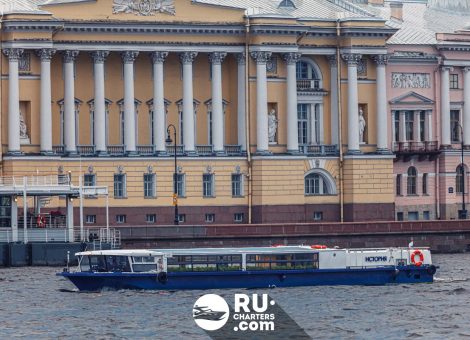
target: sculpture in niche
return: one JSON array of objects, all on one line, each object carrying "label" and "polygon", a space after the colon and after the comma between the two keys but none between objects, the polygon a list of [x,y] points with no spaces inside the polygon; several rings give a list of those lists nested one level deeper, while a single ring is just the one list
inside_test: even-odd
[{"label": "sculpture in niche", "polygon": [[132,13],[137,15],[148,16],[154,15],[157,13],[167,13],[175,16],[175,9],[174,0],[113,0],[113,14],[124,13]]},{"label": "sculpture in niche", "polygon": [[269,142],[272,143],[276,143],[277,121],[278,122],[275,109],[271,109],[268,115],[268,132]]},{"label": "sculpture in niche", "polygon": [[25,139],[29,140],[29,138],[27,134],[27,128],[24,117],[21,111],[19,115],[20,121],[20,137],[21,139]]},{"label": "sculpture in niche", "polygon": [[359,142],[361,143],[365,143],[364,138],[364,133],[366,126],[366,122],[364,117],[364,113],[362,107],[359,107]]}]

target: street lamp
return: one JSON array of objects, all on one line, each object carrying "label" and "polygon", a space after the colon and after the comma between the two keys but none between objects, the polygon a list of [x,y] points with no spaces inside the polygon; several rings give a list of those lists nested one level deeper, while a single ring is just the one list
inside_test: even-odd
[{"label": "street lamp", "polygon": [[458,215],[459,219],[467,219],[467,212],[465,204],[465,176],[464,155],[464,141],[463,136],[464,138],[463,128],[462,126],[459,122],[458,125],[461,131],[461,167],[460,165],[461,173],[462,197],[462,205],[461,210],[459,210]]},{"label": "street lamp", "polygon": [[167,128],[167,135],[166,142],[167,144],[171,144],[173,142],[171,138],[170,132],[170,128],[173,128],[174,136],[174,163],[173,188],[173,194],[174,216],[174,223],[175,225],[179,225],[178,203],[177,186],[177,147],[176,132],[176,128],[173,124],[169,124]]}]

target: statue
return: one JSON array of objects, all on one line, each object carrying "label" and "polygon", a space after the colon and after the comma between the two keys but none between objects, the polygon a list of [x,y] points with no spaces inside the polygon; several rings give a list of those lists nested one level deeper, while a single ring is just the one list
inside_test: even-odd
[{"label": "statue", "polygon": [[23,139],[29,139],[28,135],[27,134],[27,128],[23,114],[20,111],[19,119],[20,117],[20,138]]},{"label": "statue", "polygon": [[363,115],[363,110],[361,106],[359,109],[359,141],[360,143],[364,143],[364,133],[366,125],[366,123],[365,119]]},{"label": "statue", "polygon": [[277,125],[278,119],[277,121],[276,115],[276,111],[273,109],[272,108],[268,115],[268,133],[269,141],[270,143],[274,143],[276,142],[275,137],[276,137]]}]

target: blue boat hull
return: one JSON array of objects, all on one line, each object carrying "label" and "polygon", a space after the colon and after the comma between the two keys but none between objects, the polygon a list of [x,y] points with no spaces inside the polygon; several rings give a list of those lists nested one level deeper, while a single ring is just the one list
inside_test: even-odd
[{"label": "blue boat hull", "polygon": [[205,289],[236,288],[260,288],[328,285],[377,285],[433,282],[433,276],[435,272],[435,266],[407,266],[398,268],[392,267],[361,269],[302,270],[252,271],[212,272],[169,272],[165,278],[160,277],[155,273],[132,273],[64,272],[56,274],[68,279],[81,291],[98,291],[104,289],[172,290]]}]

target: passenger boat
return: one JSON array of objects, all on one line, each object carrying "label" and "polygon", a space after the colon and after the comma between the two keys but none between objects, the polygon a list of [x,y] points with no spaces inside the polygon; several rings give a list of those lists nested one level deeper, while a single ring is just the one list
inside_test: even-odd
[{"label": "passenger boat", "polygon": [[78,257],[79,265],[74,271],[65,268],[63,272],[56,274],[69,279],[80,291],[94,291],[104,289],[145,289],[162,290],[281,287],[327,285],[380,285],[398,283],[415,283],[432,282],[437,267],[432,264],[430,249],[424,248],[338,249],[320,245],[302,246],[284,246],[240,248],[161,249],[155,250],[109,250],[85,251],[74,254]]}]

